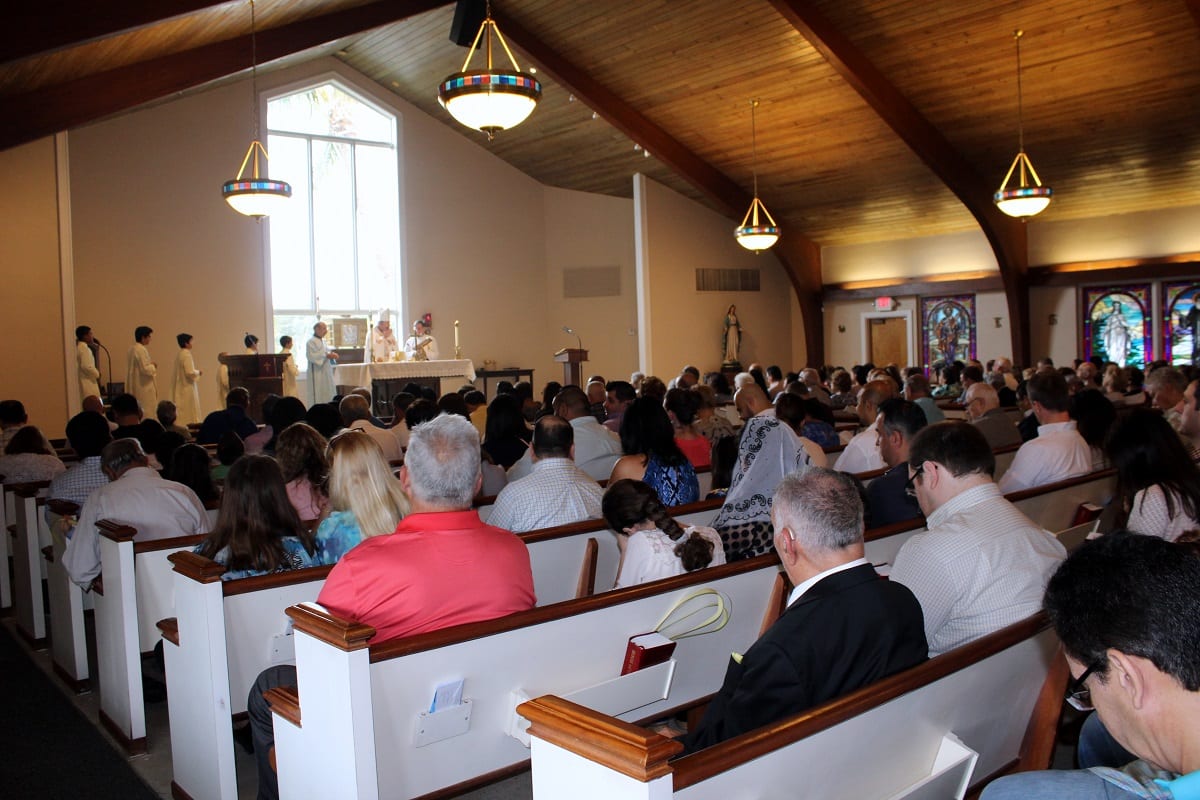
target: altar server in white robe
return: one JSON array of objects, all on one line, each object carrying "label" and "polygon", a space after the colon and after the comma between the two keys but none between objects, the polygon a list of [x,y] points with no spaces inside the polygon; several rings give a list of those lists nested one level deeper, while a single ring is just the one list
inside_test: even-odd
[{"label": "altar server in white robe", "polygon": [[299,370],[292,352],[293,337],[285,335],[280,338],[280,354],[288,356],[283,365],[282,378],[284,396],[301,399],[298,392],[297,381]]},{"label": "altar server in white robe", "polygon": [[78,378],[80,385],[80,400],[92,396],[100,397],[100,391],[98,383],[100,375],[92,347],[94,340],[90,326],[80,326],[76,328],[77,346],[76,344]]},{"label": "altar server in white robe", "polygon": [[416,320],[412,327],[413,335],[405,340],[404,349],[408,360],[422,361],[439,359],[439,353],[437,341],[432,335],[428,334],[425,323],[421,320]]},{"label": "altar server in white robe", "polygon": [[151,358],[147,348],[153,332],[149,326],[138,326],[135,330],[135,343],[128,352],[125,391],[135,396],[138,400],[144,413],[153,415],[157,409],[158,399],[156,383],[157,365]]},{"label": "altar server in white robe", "polygon": [[309,370],[309,405],[330,402],[335,395],[334,366],[338,359],[338,354],[329,348],[323,338],[328,333],[328,326],[323,322],[319,322],[313,327],[314,335],[306,344],[306,354]]},{"label": "altar server in white robe", "polygon": [[172,397],[177,409],[177,424],[183,426],[201,422],[203,417],[200,406],[198,383],[202,371],[195,367],[192,351],[193,336],[184,332],[176,336],[180,349],[175,362],[172,384]]}]

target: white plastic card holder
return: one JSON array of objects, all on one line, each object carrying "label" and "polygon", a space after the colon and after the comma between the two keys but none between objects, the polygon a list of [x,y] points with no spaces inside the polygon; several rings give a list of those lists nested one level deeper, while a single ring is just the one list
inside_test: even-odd
[{"label": "white plastic card holder", "polygon": [[416,717],[414,735],[414,746],[419,748],[463,734],[469,730],[472,711],[472,701],[465,698],[460,705],[448,707],[434,712],[422,712]]}]

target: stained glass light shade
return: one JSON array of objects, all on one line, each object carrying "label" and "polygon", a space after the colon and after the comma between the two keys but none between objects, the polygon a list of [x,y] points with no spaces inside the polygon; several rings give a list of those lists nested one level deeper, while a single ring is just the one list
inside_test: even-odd
[{"label": "stained glass light shade", "polygon": [[439,101],[456,120],[465,126],[490,134],[515,127],[524,121],[536,107],[542,91],[540,82],[528,74],[510,70],[491,69],[454,73],[439,85]]}]

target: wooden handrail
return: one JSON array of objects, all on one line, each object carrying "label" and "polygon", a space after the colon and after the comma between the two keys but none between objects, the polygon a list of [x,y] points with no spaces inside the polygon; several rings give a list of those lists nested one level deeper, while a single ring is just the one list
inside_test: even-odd
[{"label": "wooden handrail", "polygon": [[545,741],[564,747],[608,768],[639,781],[646,782],[671,772],[669,760],[683,749],[682,743],[613,717],[601,715],[587,708],[558,697],[548,695],[525,702],[517,707],[517,712],[530,721],[529,733]]},{"label": "wooden handrail", "polygon": [[191,551],[182,551],[168,555],[168,560],[174,565],[173,571],[201,583],[209,583],[221,580],[221,576],[227,569],[223,566]]},{"label": "wooden handrail", "polygon": [[65,500],[59,499],[48,499],[46,505],[51,512],[60,516],[77,516],[81,508],[80,504]]},{"label": "wooden handrail", "polygon": [[132,541],[135,537],[138,531],[133,527],[116,521],[104,519],[97,521],[96,526],[99,530],[101,536],[116,542],[121,542]]},{"label": "wooden handrail", "polygon": [[297,686],[279,686],[262,693],[272,712],[287,720],[297,727],[301,727],[301,711]]},{"label": "wooden handrail", "polygon": [[224,597],[228,597],[285,586],[289,586],[321,580],[325,580],[333,568],[333,564],[273,573],[265,575],[248,577],[223,582],[222,588]]},{"label": "wooden handrail", "polygon": [[160,631],[163,639],[177,646],[179,645],[179,641],[178,618],[172,617],[157,621],[156,626]]},{"label": "wooden handrail", "polygon": [[1115,469],[1107,468],[1088,473],[1084,475],[1009,493],[1004,496],[1008,501],[1014,503],[1043,494],[1048,494],[1066,488],[1082,485],[1116,476]]},{"label": "wooden handrail", "polygon": [[208,534],[194,534],[189,535],[142,541],[134,540],[134,554],[139,554],[171,549],[177,549],[196,546],[206,539]]},{"label": "wooden handrail", "polygon": [[285,613],[292,620],[295,629],[308,634],[341,650],[352,651],[367,648],[367,640],[377,632],[372,626],[337,617],[312,604],[300,604],[288,608]]},{"label": "wooden handrail", "polygon": [[48,488],[50,484],[49,480],[7,484],[4,488],[12,492],[17,496],[24,498],[36,497],[40,490]]},{"label": "wooden handrail", "polygon": [[[960,670],[1039,634],[1051,627],[1045,613],[1039,612],[1033,616],[909,669],[869,685],[850,694],[777,722],[732,738],[710,748],[682,757],[673,763],[673,779],[675,792],[832,727],[844,721]],[[1061,694],[1055,701],[1061,702]]]},{"label": "wooden handrail", "polygon": [[598,544],[596,538],[589,538],[586,543],[584,555],[579,577],[577,583],[576,598],[590,596],[595,593],[595,584],[598,554]]},{"label": "wooden handrail", "polygon": [[488,621],[469,623],[420,634],[370,644],[371,662],[375,663],[536,624],[569,617],[656,595],[666,594],[690,587],[714,582],[723,578],[779,565],[779,558],[774,552],[749,559],[695,571],[681,575],[531,609]]}]

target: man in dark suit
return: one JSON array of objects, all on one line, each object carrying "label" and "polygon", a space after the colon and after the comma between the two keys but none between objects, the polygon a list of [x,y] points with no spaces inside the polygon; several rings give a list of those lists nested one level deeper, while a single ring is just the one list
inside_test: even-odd
[{"label": "man in dark suit", "polygon": [[927,647],[921,610],[913,594],[903,586],[881,579],[863,556],[863,507],[851,478],[835,471],[813,468],[800,475],[786,476],[773,497],[774,544],[794,588],[783,616],[743,655],[733,653],[723,685],[697,728],[684,737],[685,752],[696,751],[836,698],[927,659]]},{"label": "man in dark suit", "polygon": [[871,481],[867,487],[867,516],[872,528],[915,519],[921,516],[921,510],[914,496],[908,491],[908,443],[927,423],[924,411],[917,403],[893,397],[880,405],[876,423],[880,453],[889,468],[887,472]]}]

